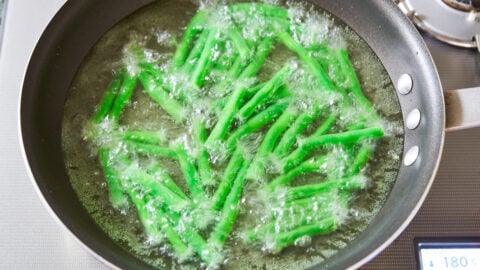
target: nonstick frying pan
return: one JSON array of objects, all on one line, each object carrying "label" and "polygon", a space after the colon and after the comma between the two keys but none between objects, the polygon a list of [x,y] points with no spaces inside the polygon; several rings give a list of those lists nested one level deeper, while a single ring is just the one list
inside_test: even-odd
[{"label": "nonstick frying pan", "polygon": [[[367,0],[361,1],[339,0],[318,0],[312,1],[344,21],[367,42],[380,59],[396,87],[405,125],[404,154],[396,182],[385,204],[366,230],[346,247],[316,267],[323,269],[338,269],[357,268],[366,263],[391,243],[411,221],[427,194],[437,170],[443,146],[446,119],[443,93],[436,69],[426,47],[416,29],[391,0]],[[69,231],[100,259],[114,267],[125,269],[147,269],[152,268],[123,249],[107,236],[90,217],[78,199],[69,181],[62,154],[61,131],[64,105],[70,85],[83,59],[102,35],[118,22],[136,10],[154,1],[152,0],[88,0],[76,1],[72,0],[67,2],[49,24],[36,47],[29,64],[24,82],[20,108],[21,134],[26,159],[37,187],[48,206]],[[474,91],[452,92],[452,107]],[[464,112],[451,119],[453,124],[463,124]]]}]

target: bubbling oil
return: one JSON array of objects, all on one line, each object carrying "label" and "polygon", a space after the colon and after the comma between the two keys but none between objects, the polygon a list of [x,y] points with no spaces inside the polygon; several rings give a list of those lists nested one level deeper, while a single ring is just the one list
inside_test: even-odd
[{"label": "bubbling oil", "polygon": [[[134,207],[118,211],[111,206],[103,173],[96,157],[95,148],[83,138],[82,131],[93,113],[112,77],[112,72],[126,63],[123,50],[125,45],[134,40],[141,43],[151,52],[150,57],[160,64],[160,68],[166,70],[185,26],[198,9],[234,1],[210,1],[168,0],[156,2],[134,13],[107,32],[93,48],[82,64],[73,82],[66,102],[62,133],[65,161],[71,182],[80,200],[95,221],[110,237],[136,256],[155,267],[174,269],[198,269],[198,261],[179,263],[168,256],[170,251],[167,246],[149,245]],[[370,180],[367,189],[358,192],[347,213],[340,214],[348,216],[344,225],[329,235],[298,238],[294,246],[286,248],[279,254],[264,253],[261,246],[253,247],[243,244],[241,232],[249,229],[270,210],[265,208],[265,203],[257,193],[258,185],[247,182],[243,192],[240,214],[231,236],[227,241],[222,269],[304,269],[320,263],[345,247],[363,231],[382,206],[396,179],[403,143],[403,126],[400,108],[392,83],[382,64],[367,44],[347,26],[333,16],[304,2],[292,1],[265,0],[266,3],[286,6],[291,19],[307,22],[308,28],[305,34],[295,38],[305,47],[320,42],[328,42],[330,46],[347,47],[365,95],[372,103],[380,115],[386,136],[377,141],[374,156],[370,161],[365,173]],[[188,132],[188,128],[174,124],[146,94],[138,89],[134,93],[131,103],[122,114],[121,125],[133,130],[146,130],[157,131],[167,141],[174,141]],[[278,47],[268,59],[258,77],[267,79],[279,65],[293,56]],[[173,179],[181,179],[181,173],[175,162],[165,161],[162,165],[171,175]],[[254,27],[246,25],[242,34],[253,39],[266,33],[253,32]],[[295,181],[308,184],[313,175],[305,174]],[[342,115],[346,123],[356,116],[356,111]],[[343,150],[339,146],[329,148],[328,152],[339,153],[340,158]],[[252,134],[250,141],[254,144],[259,142],[261,134]],[[202,112],[205,105],[199,102],[194,110]],[[149,163],[148,158],[138,159],[139,163]],[[211,80],[221,80],[212,71]],[[308,107],[308,94],[302,102]],[[235,18],[239,23],[247,18]],[[170,78],[178,81],[181,86],[181,78]],[[287,217],[289,213],[279,213]]]}]

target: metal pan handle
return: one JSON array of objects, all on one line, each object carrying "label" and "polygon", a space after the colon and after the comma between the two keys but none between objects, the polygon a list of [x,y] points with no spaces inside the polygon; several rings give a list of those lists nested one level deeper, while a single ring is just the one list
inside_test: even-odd
[{"label": "metal pan handle", "polygon": [[465,129],[467,128],[480,127],[480,87],[473,88],[456,90],[444,90],[446,114],[446,131],[451,131]]}]

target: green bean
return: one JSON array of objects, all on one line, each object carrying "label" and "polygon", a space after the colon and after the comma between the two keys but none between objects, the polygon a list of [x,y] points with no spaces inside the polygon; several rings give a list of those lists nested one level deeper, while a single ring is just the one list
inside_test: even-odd
[{"label": "green bean", "polygon": [[130,141],[125,141],[125,143],[127,150],[131,152],[148,156],[155,156],[165,158],[173,159],[177,159],[177,155],[175,151],[169,148],[151,144],[141,143]]},{"label": "green bean", "polygon": [[311,225],[325,218],[332,216],[332,210],[330,205],[334,204],[336,208],[339,207],[331,196],[326,196],[320,199],[318,198],[308,198],[305,202],[297,203],[297,201],[286,204],[289,206],[280,206],[286,214],[288,210],[288,215],[283,215],[275,216],[270,220],[253,230],[243,232],[243,239],[247,244],[251,244],[261,238],[267,238],[267,235],[273,236],[285,232],[291,231],[291,230],[302,226]]},{"label": "green bean", "polygon": [[354,159],[353,164],[349,171],[348,175],[353,175],[358,174],[363,167],[364,167],[371,157],[373,153],[373,149],[371,146],[367,145],[362,145]]},{"label": "green bean", "polygon": [[351,92],[359,102],[360,104],[366,108],[373,108],[370,102],[364,95],[362,89],[354,68],[351,63],[346,49],[340,49],[335,51],[335,58],[338,62],[342,70],[345,75],[347,81],[348,87]]},{"label": "green bean", "polygon": [[345,206],[345,210],[349,209],[348,208],[348,197],[341,194],[342,191],[337,190],[332,192],[327,193],[323,193],[316,195],[295,200],[282,202],[285,208],[290,209],[294,213],[303,213],[306,215],[310,215],[314,212],[321,211],[316,217],[319,216],[326,211],[330,211],[334,210],[338,211],[337,207]]},{"label": "green bean", "polygon": [[[142,224],[146,234],[151,241],[156,244],[161,243],[164,238],[164,235],[158,223],[156,218],[150,209],[150,208],[144,198],[145,197],[139,189],[129,188],[127,191],[131,200],[135,206],[140,220]],[[179,245],[173,247],[178,248],[179,252],[182,252],[183,248]]]},{"label": "green bean", "polygon": [[284,84],[286,80],[288,75],[291,71],[291,67],[287,65],[284,67],[273,76],[272,79],[267,82],[264,87],[263,87],[243,106],[238,113],[238,117],[242,119],[246,119],[250,117],[254,113],[258,106],[262,105],[263,101],[274,93],[280,86]]},{"label": "green bean", "polygon": [[158,181],[162,183],[173,192],[177,194],[179,196],[186,200],[189,200],[189,198],[170,176],[166,171],[157,164],[153,164],[155,165],[149,167],[146,172],[150,174]]},{"label": "green bean", "polygon": [[[264,83],[259,83],[259,84],[252,86],[251,86],[248,88],[247,89],[243,99],[246,100],[250,98],[259,90],[266,84]],[[218,100],[215,103],[214,107],[221,109],[223,109],[227,100],[227,98],[222,98]]]},{"label": "green bean", "polygon": [[121,71],[117,72],[108,87],[101,100],[100,104],[97,108],[92,118],[92,123],[98,124],[106,118],[110,112],[112,108],[112,106],[121,86],[124,79],[125,74],[125,70],[121,68]]},{"label": "green bean", "polygon": [[276,187],[290,183],[292,181],[298,176],[302,174],[319,171],[323,168],[322,167],[326,162],[326,158],[323,157],[319,158],[312,158],[302,163],[296,167],[284,174],[282,174],[271,181],[267,186],[270,191],[274,191]]},{"label": "green bean", "polygon": [[257,150],[256,156],[253,161],[250,169],[258,178],[263,177],[264,173],[264,161],[273,150],[276,144],[278,139],[284,131],[294,121],[297,114],[293,111],[291,109],[287,108],[279,118],[272,125],[266,134]]},{"label": "green bean", "polygon": [[320,55],[324,58],[329,58],[331,53],[331,50],[324,44],[313,44],[305,48],[307,52],[309,52],[316,53]]},{"label": "green bean", "polygon": [[245,123],[237,128],[234,132],[232,132],[227,140],[227,148],[232,149],[233,145],[241,138],[258,130],[263,127],[269,123],[284,111],[288,106],[288,101],[279,101],[259,113],[251,118]]},{"label": "green bean", "polygon": [[225,170],[220,183],[212,198],[212,205],[213,209],[218,210],[223,206],[225,200],[238,173],[244,162],[244,158],[243,155],[242,150],[237,148],[237,149],[232,156]]},{"label": "green bean", "polygon": [[156,81],[163,81],[165,76],[165,73],[161,70],[156,67],[155,66],[154,64],[147,62],[139,62],[138,65],[141,71],[142,72],[146,72],[153,76]]},{"label": "green bean", "polygon": [[319,184],[306,185],[295,187],[290,188],[284,196],[284,200],[287,202],[290,202],[304,198],[308,198],[308,197],[324,195],[335,190],[335,189],[339,187],[339,184],[337,180],[331,180],[329,181],[323,182]]},{"label": "green bean", "polygon": [[169,242],[173,248],[175,256],[182,260],[186,259],[191,254],[188,248],[182,240],[180,236],[172,227],[172,224],[168,220],[165,214],[161,211],[156,211],[155,226],[160,227],[166,236]]},{"label": "green bean", "polygon": [[198,60],[190,78],[190,82],[198,87],[200,87],[203,85],[205,77],[212,62],[212,58],[211,58],[213,50],[222,45],[218,42],[219,30],[217,29],[210,29],[208,37],[202,52]]},{"label": "green bean", "polygon": [[[259,83],[259,84],[252,86],[248,87],[245,94],[243,98],[243,100],[246,100],[250,98],[259,90],[266,84],[264,83]],[[225,107],[226,101],[229,101],[225,97],[218,100],[214,103],[214,107],[221,109],[222,109]]]},{"label": "green bean", "polygon": [[319,136],[327,134],[334,124],[337,118],[337,115],[335,114],[331,114],[333,115],[329,115],[317,129],[313,134],[313,136]]},{"label": "green bean", "polygon": [[258,150],[261,155],[265,155],[268,153],[272,152],[275,146],[278,139],[281,135],[295,119],[297,115],[297,113],[291,109],[287,108],[267,132]]},{"label": "green bean", "polygon": [[258,84],[253,86],[247,89],[247,97],[245,98],[248,98],[248,96],[251,96],[258,92],[258,91],[264,87],[266,83],[260,83]]},{"label": "green bean", "polygon": [[202,200],[206,197],[200,183],[199,177],[194,165],[190,159],[184,147],[180,145],[176,147],[176,153],[180,164],[181,170],[186,181],[189,190],[196,203],[197,202]]},{"label": "green bean", "polygon": [[[175,255],[180,259],[186,259],[190,254],[189,248],[184,244],[187,243],[192,246],[195,250],[202,258],[206,258],[206,256],[201,256],[199,249],[207,250],[208,247],[202,237],[192,228],[187,224],[180,224],[180,215],[165,208],[165,204],[156,204],[147,206],[141,198],[145,198],[145,195],[132,188],[130,196],[135,202],[139,214],[143,214],[147,211],[154,211],[154,223],[147,219],[147,227],[155,226],[155,229],[161,228],[175,251]],[[155,203],[155,198],[150,197],[149,200]],[[179,229],[180,225],[182,229]]]},{"label": "green bean", "polygon": [[256,75],[259,71],[263,65],[266,59],[272,50],[273,48],[274,38],[266,38],[259,44],[256,50],[256,52],[251,61],[249,65],[245,68],[241,74],[240,73],[239,79],[244,79],[252,77]]},{"label": "green bean", "polygon": [[229,98],[225,106],[220,114],[217,122],[206,141],[206,145],[209,146],[213,145],[215,142],[223,140],[229,129],[234,119],[234,117],[240,106],[240,104],[246,92],[246,88],[243,86],[238,86],[234,91]]},{"label": "green bean", "polygon": [[161,86],[157,85],[152,76],[147,73],[143,72],[140,75],[140,80],[147,94],[160,105],[160,107],[172,117],[176,122],[181,123],[183,122],[185,115],[185,111],[183,106],[175,100],[170,97],[169,94],[164,91]]},{"label": "green bean", "polygon": [[194,45],[187,58],[183,67],[183,71],[187,74],[191,74],[192,73],[194,68],[195,68],[195,62],[198,61],[202,53],[207,41],[209,34],[209,29],[204,29],[206,30],[202,31]]},{"label": "green bean", "polygon": [[298,164],[302,162],[303,158],[309,154],[313,149],[328,144],[349,144],[354,143],[360,140],[378,138],[384,135],[382,127],[373,127],[369,128],[358,130],[349,131],[341,133],[323,135],[319,136],[313,136],[308,138],[301,144],[299,148],[283,159],[282,162],[284,165],[284,170],[287,171]]},{"label": "green bean", "polygon": [[144,131],[130,130],[131,131],[126,131],[123,135],[123,139],[129,141],[140,143],[157,145],[160,146],[165,145],[165,139],[162,135],[157,132]]},{"label": "green bean", "polygon": [[187,226],[185,226],[186,230],[184,236],[185,240],[189,243],[198,255],[209,267],[213,266],[214,267],[219,263],[217,258],[214,256],[218,256],[216,250],[210,247],[208,243],[202,238],[202,236],[195,232],[195,233]]},{"label": "green bean", "polygon": [[309,56],[307,51],[299,44],[286,32],[279,32],[278,35],[279,40],[289,49],[298,54],[298,55],[303,62],[311,71],[317,78],[321,84],[324,89],[330,91],[334,90],[332,83],[323,69],[319,63],[311,57]]},{"label": "green bean", "polygon": [[165,213],[168,218],[184,242],[189,244],[201,259],[209,265],[217,263],[215,257],[217,254],[215,250],[211,248],[199,233],[189,224],[184,222],[181,215],[167,210]]},{"label": "green bean", "polygon": [[[358,105],[362,108],[368,113],[368,117],[362,117],[361,122],[373,122],[377,121],[379,117],[374,108],[370,102],[365,96],[362,91],[360,83],[355,70],[349,58],[348,53],[346,49],[339,49],[334,52],[335,59],[338,63],[346,79],[345,83],[350,92],[354,97]],[[371,119],[364,119],[369,117]]]},{"label": "green bean", "polygon": [[167,186],[160,181],[157,181],[153,176],[138,168],[134,168],[130,167],[123,174],[130,179],[134,183],[135,183],[133,188],[134,190],[136,185],[140,186],[143,191],[149,193],[155,198],[159,199],[167,205],[173,210],[178,212],[184,209],[190,205],[190,200],[184,198],[168,188]]},{"label": "green bean", "polygon": [[245,181],[245,177],[249,166],[249,162],[245,160],[242,165],[236,177],[230,192],[227,197],[224,205],[222,210],[222,214],[219,221],[213,230],[210,236],[209,240],[216,245],[223,245],[231,231],[235,223],[237,216],[239,212],[239,203],[244,185]]},{"label": "green bean", "polygon": [[183,66],[187,57],[189,48],[195,37],[202,29],[208,17],[207,13],[203,11],[199,11],[190,21],[183,35],[182,39],[177,48],[173,57],[172,65],[173,65],[174,70]]},{"label": "green bean", "polygon": [[336,189],[350,191],[364,188],[366,183],[364,178],[361,176],[353,176],[348,178],[336,180],[331,180],[323,182],[319,184],[305,185],[303,186],[293,187],[288,190],[284,196],[286,202],[290,202],[304,198],[315,196],[324,195],[329,193]]},{"label": "green bean", "polygon": [[227,33],[228,36],[232,42],[235,46],[240,56],[241,61],[244,62],[249,58],[251,52],[249,46],[246,42],[242,35],[235,26],[231,26],[233,27],[228,28]]},{"label": "green bean", "polygon": [[207,133],[204,121],[198,119],[193,123],[194,129],[195,144],[199,152],[197,159],[197,165],[200,179],[203,186],[208,186],[213,185],[215,181],[210,164],[209,155],[205,147],[205,143],[207,138]]},{"label": "green bean", "polygon": [[340,224],[336,218],[332,216],[333,217],[326,218],[313,224],[302,226],[294,229],[290,231],[277,234],[274,237],[274,241],[271,245],[270,251],[273,253],[278,253],[284,248],[293,244],[299,238],[304,236],[308,236],[321,235],[328,234],[336,230]]},{"label": "green bean", "polygon": [[119,118],[121,113],[124,108],[129,102],[137,83],[137,76],[133,75],[128,72],[125,72],[124,79],[122,85],[119,90],[111,109],[110,115],[114,121],[118,123]]},{"label": "green bean", "polygon": [[100,148],[98,151],[98,157],[104,173],[109,191],[109,198],[111,203],[114,208],[119,209],[125,208],[128,204],[127,198],[124,193],[124,188],[122,187],[121,178],[115,169],[113,165],[114,160],[110,152],[111,150],[107,148]]},{"label": "green bean", "polygon": [[228,73],[227,76],[228,79],[233,80],[239,76],[242,71],[243,65],[243,61],[241,57],[239,56],[238,56],[233,63],[233,64]]},{"label": "green bean", "polygon": [[288,153],[295,142],[299,134],[301,134],[320,114],[321,110],[319,106],[315,106],[309,110],[308,110],[301,114],[296,120],[284,134],[274,151],[274,154],[278,157],[283,157]]}]

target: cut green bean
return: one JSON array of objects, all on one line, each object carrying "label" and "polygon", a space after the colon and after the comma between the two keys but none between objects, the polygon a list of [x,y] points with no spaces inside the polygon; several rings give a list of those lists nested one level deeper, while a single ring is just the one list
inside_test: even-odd
[{"label": "cut green bean", "polygon": [[110,153],[111,150],[107,148],[100,148],[98,151],[98,157],[101,165],[103,169],[109,191],[109,198],[111,203],[113,207],[117,209],[122,209],[129,205],[128,204],[127,198],[124,192],[124,188],[122,187],[121,178],[111,163],[115,161]]},{"label": "cut green bean", "polygon": [[188,56],[182,69],[187,74],[191,74],[196,66],[195,64],[199,59],[203,51],[209,36],[209,31],[210,30],[206,29],[202,31],[194,45]]},{"label": "cut green bean", "polygon": [[124,77],[122,85],[118,91],[118,93],[112,106],[110,114],[112,118],[117,124],[121,113],[124,108],[130,101],[130,99],[136,86],[137,80],[137,76],[133,75],[126,71]]},{"label": "cut green bean", "polygon": [[369,145],[362,145],[355,157],[355,159],[352,166],[349,170],[348,176],[349,175],[354,175],[359,173],[361,169],[365,166],[370,159],[373,153],[373,148]]},{"label": "cut green bean", "polygon": [[364,96],[359,80],[349,58],[348,53],[346,49],[340,49],[335,51],[336,60],[337,60],[346,78],[348,87],[351,92],[363,107],[371,109],[372,107],[370,101]]},{"label": "cut green bean", "polygon": [[243,189],[245,181],[245,177],[249,166],[249,162],[245,160],[242,165],[236,177],[232,187],[226,199],[224,206],[222,210],[222,214],[219,221],[213,230],[212,234],[210,236],[209,241],[213,242],[216,245],[222,246],[226,240],[230,233],[235,223],[237,216],[239,212],[239,203]]},{"label": "cut green bean", "polygon": [[312,124],[315,119],[320,115],[321,111],[320,107],[315,106],[310,110],[308,110],[300,115],[296,120],[285,133],[274,150],[274,154],[278,157],[282,157],[286,155],[294,144],[297,138],[308,126]]},{"label": "cut green bean", "polygon": [[355,176],[347,178],[336,180],[331,180],[318,184],[307,185],[296,187],[290,188],[286,193],[284,197],[285,201],[289,202],[309,197],[323,195],[327,194],[332,191],[338,189],[348,191],[360,189],[364,188],[366,184],[365,178],[361,176]]},{"label": "cut green bean", "polygon": [[245,123],[239,127],[232,133],[230,135],[227,141],[227,146],[230,150],[236,142],[243,137],[256,131],[263,127],[272,121],[285,110],[288,106],[288,101],[279,101],[259,113],[251,118]]},{"label": "cut green bean", "polygon": [[201,259],[210,266],[214,266],[216,264],[220,262],[216,261],[220,258],[217,253],[215,249],[211,248],[200,234],[189,224],[184,222],[181,215],[167,210],[165,213],[168,218],[173,225],[175,231],[177,231],[184,242],[189,244]]},{"label": "cut green bean", "polygon": [[324,219],[332,216],[331,204],[335,204],[335,207],[340,207],[334,201],[332,197],[328,196],[321,200],[314,198],[308,198],[308,204],[302,205],[303,201],[301,204],[293,203],[289,203],[287,207],[279,206],[282,208],[288,209],[289,216],[281,215],[258,227],[254,230],[250,230],[243,233],[243,239],[247,244],[251,244],[258,240],[267,238],[268,235],[273,236],[277,234],[284,233],[303,226],[315,224]]},{"label": "cut green bean", "polygon": [[283,113],[271,127],[266,134],[257,152],[261,155],[264,156],[273,151],[278,139],[282,134],[295,119],[297,115],[297,113],[291,109],[287,108]]},{"label": "cut green bean", "polygon": [[274,38],[267,38],[261,42],[258,46],[256,50],[256,52],[249,65],[245,68],[241,74],[240,73],[239,79],[244,79],[252,77],[256,75],[259,71],[263,65],[266,59],[272,50],[273,48]]},{"label": "cut green bean", "polygon": [[[131,200],[135,206],[140,220],[142,224],[146,234],[151,242],[155,244],[163,243],[164,235],[158,223],[154,213],[149,209],[151,209],[148,204],[144,198],[145,197],[138,189],[128,188],[128,193]],[[178,248],[181,253],[183,248],[179,245]]]},{"label": "cut green bean", "polygon": [[182,240],[179,234],[173,229],[171,224],[166,216],[161,210],[156,210],[155,225],[161,228],[172,247],[174,251],[175,256],[181,261],[187,259],[190,255],[190,251],[188,247]]},{"label": "cut green bean", "polygon": [[171,190],[165,185],[161,182],[156,180],[153,176],[145,172],[139,168],[128,168],[124,174],[126,178],[127,177],[138,186],[141,186],[143,191],[148,193],[165,203],[171,209],[178,212],[184,209],[190,205],[190,200],[182,198],[182,197]]},{"label": "cut green bean", "polygon": [[337,115],[335,114],[331,114],[333,115],[329,115],[322,123],[312,135],[313,136],[319,136],[327,134],[329,131],[333,126],[334,125],[336,120],[337,120]]},{"label": "cut green bean", "polygon": [[269,244],[269,248],[271,252],[275,254],[279,252],[286,247],[294,244],[297,239],[304,236],[308,236],[321,235],[328,234],[336,230],[340,224],[334,217],[326,218],[314,224],[302,226],[290,231],[281,233],[274,236],[274,242]]},{"label": "cut green bean", "polygon": [[193,124],[194,128],[194,134],[196,146],[199,152],[197,159],[197,165],[200,179],[203,186],[212,186],[215,182],[214,176],[210,164],[209,155],[205,146],[205,144],[207,137],[207,133],[204,121],[200,120],[196,120]]},{"label": "cut green bean", "polygon": [[177,48],[173,57],[172,65],[173,65],[174,70],[183,66],[187,57],[190,45],[193,41],[195,37],[203,28],[206,21],[208,17],[207,13],[203,11],[199,11],[190,21],[183,35],[182,39]]},{"label": "cut green bean", "polygon": [[201,186],[198,174],[195,167],[190,158],[187,152],[182,145],[176,146],[176,154],[178,158],[183,175],[187,183],[187,186],[190,191],[191,195],[195,200],[200,201],[205,199],[205,194]]},{"label": "cut green bean", "polygon": [[146,93],[154,100],[159,104],[161,108],[171,116],[175,121],[179,123],[183,122],[185,115],[185,110],[183,106],[175,100],[169,96],[169,94],[163,90],[161,86],[157,85],[153,77],[147,73],[143,72],[140,75],[140,79]]},{"label": "cut green bean", "polygon": [[157,164],[153,164],[155,165],[149,167],[146,171],[150,174],[158,181],[162,183],[173,192],[175,193],[182,198],[186,200],[189,200],[189,198],[170,176],[166,171]]},{"label": "cut green bean", "polygon": [[286,32],[279,32],[278,35],[279,40],[289,49],[297,53],[300,58],[303,62],[311,71],[317,78],[321,84],[324,89],[330,91],[334,90],[332,83],[325,72],[321,66],[316,60],[309,56],[307,51],[299,44]]},{"label": "cut green bean", "polygon": [[242,150],[237,148],[237,149],[232,156],[225,170],[220,183],[212,198],[212,205],[213,209],[218,210],[222,207],[234,181],[238,173],[244,162],[244,158],[243,155]]},{"label": "cut green bean", "polygon": [[326,164],[326,158],[323,157],[319,158],[313,158],[306,161],[301,164],[293,169],[284,174],[282,174],[271,181],[267,186],[270,191],[274,191],[278,186],[285,185],[292,181],[298,176],[302,174],[313,172],[318,172],[322,170],[322,166]]},{"label": "cut green bean", "polygon": [[115,99],[119,91],[125,76],[125,70],[121,69],[114,77],[103,96],[100,102],[100,104],[97,108],[92,118],[92,123],[98,124],[106,118],[110,112]]},{"label": "cut green bean", "polygon": [[227,78],[231,80],[233,80],[237,78],[240,74],[242,72],[243,64],[242,58],[239,56],[238,56],[233,63],[233,64],[228,73],[227,74]]},{"label": "cut green bean", "polygon": [[247,91],[245,87],[239,85],[234,91],[229,98],[225,106],[220,114],[217,122],[206,141],[206,145],[209,146],[213,145],[216,142],[223,140],[229,129],[234,119],[234,117],[240,106],[242,99]]},{"label": "cut green bean", "polygon": [[212,53],[214,49],[216,50],[220,49],[221,43],[217,40],[219,35],[219,29],[210,29],[209,34],[202,52],[198,60],[190,78],[190,82],[198,87],[200,87],[203,85],[205,77],[208,72],[209,67],[212,61]]},{"label": "cut green bean", "polygon": [[301,143],[300,147],[282,160],[282,162],[284,165],[284,170],[287,171],[293,167],[301,163],[306,156],[314,149],[327,144],[349,144],[354,143],[360,140],[370,139],[383,137],[384,133],[382,127],[373,127],[364,129],[344,132],[340,133],[309,137],[305,141]]},{"label": "cut green bean", "polygon": [[291,109],[287,108],[279,118],[272,125],[266,134],[258,148],[256,155],[249,170],[253,173],[257,179],[264,177],[265,161],[268,156],[274,149],[278,139],[284,131],[295,120],[297,113]]},{"label": "cut green bean", "polygon": [[227,34],[229,38],[232,42],[236,48],[240,56],[241,61],[243,62],[247,61],[250,55],[251,51],[248,45],[242,35],[234,25],[233,27],[231,27],[227,30]]},{"label": "cut green bean", "polygon": [[153,76],[156,81],[161,81],[162,83],[165,77],[165,73],[161,70],[157,68],[154,64],[147,62],[140,62],[138,65],[140,69],[140,72],[146,72]]},{"label": "cut green bean", "polygon": [[238,117],[242,119],[247,119],[254,113],[258,106],[262,105],[263,101],[274,93],[280,86],[284,84],[286,79],[287,79],[288,75],[291,71],[291,67],[287,65],[284,67],[273,76],[272,79],[267,82],[264,87],[263,87],[242,107],[238,113]]}]

